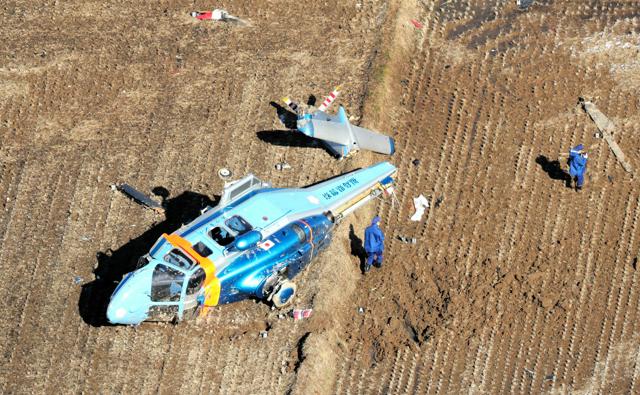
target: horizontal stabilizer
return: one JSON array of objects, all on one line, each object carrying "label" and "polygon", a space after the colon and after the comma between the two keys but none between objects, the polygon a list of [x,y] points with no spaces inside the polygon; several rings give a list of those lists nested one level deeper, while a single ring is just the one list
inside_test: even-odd
[{"label": "horizontal stabilizer", "polygon": [[311,137],[336,143],[348,146],[352,144],[347,124],[318,120],[309,121],[312,125],[313,135]]},{"label": "horizontal stabilizer", "polygon": [[372,131],[367,129],[352,125],[351,128],[352,129],[357,146],[361,149],[368,150],[383,154],[392,155],[395,151],[395,144],[393,138]]}]

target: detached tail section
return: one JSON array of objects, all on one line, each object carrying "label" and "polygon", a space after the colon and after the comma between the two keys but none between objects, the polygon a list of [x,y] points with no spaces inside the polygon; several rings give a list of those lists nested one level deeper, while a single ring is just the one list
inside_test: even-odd
[{"label": "detached tail section", "polygon": [[298,105],[287,97],[282,98],[283,102],[298,115],[297,126],[298,131],[310,137],[321,140],[340,158],[347,156],[352,150],[364,149],[391,156],[395,151],[395,143],[392,137],[386,136],[365,128],[351,125],[344,108],[340,106],[337,113],[337,117],[333,117],[324,113],[340,94],[340,86],[338,86],[325,99],[321,106],[312,114],[305,112],[303,113]]},{"label": "detached tail section", "polygon": [[393,138],[375,132],[368,129],[355,126],[351,126],[352,131],[357,145],[360,149],[368,150],[387,155],[393,155],[395,151],[395,143]]},{"label": "detached tail section", "polygon": [[349,133],[352,137],[352,139],[355,144],[351,143],[356,147],[349,147],[368,150],[383,154],[392,155],[395,151],[395,143],[393,138],[383,135],[365,128],[352,125],[349,121],[346,112],[341,105],[338,112],[338,119],[341,124],[346,124]]},{"label": "detached tail section", "polygon": [[347,146],[352,145],[351,142],[350,134],[346,125],[342,123],[320,120],[310,119],[308,120],[298,121],[298,130],[310,137]]}]

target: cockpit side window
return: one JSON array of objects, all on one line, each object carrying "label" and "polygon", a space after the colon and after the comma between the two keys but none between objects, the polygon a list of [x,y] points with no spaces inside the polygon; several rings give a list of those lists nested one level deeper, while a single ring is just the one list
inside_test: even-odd
[{"label": "cockpit side window", "polygon": [[164,256],[164,260],[167,262],[183,268],[188,269],[192,267],[196,263],[189,256],[179,249],[175,248],[168,253]]},{"label": "cockpit side window", "polygon": [[236,232],[238,236],[248,232],[254,228],[250,225],[247,221],[241,217],[236,215],[226,220],[225,223],[232,231]]},{"label": "cockpit side window", "polygon": [[136,269],[139,269],[147,265],[150,261],[150,259],[148,255],[144,255],[140,257],[139,258],[136,265]]},{"label": "cockpit side window", "polygon": [[181,293],[184,280],[184,273],[163,264],[158,264],[155,268],[152,276],[151,295],[151,300],[155,302],[176,302],[180,300]]},{"label": "cockpit side window", "polygon": [[199,255],[203,257],[207,257],[211,255],[212,254],[212,250],[205,245],[202,241],[200,241],[193,246],[194,251],[196,251]]},{"label": "cockpit side window", "polygon": [[188,281],[187,290],[187,295],[192,295],[198,292],[201,288],[204,282],[206,275],[203,269],[199,267],[199,269],[195,271]]},{"label": "cockpit side window", "polygon": [[230,244],[234,241],[235,237],[225,228],[220,226],[215,226],[209,233],[210,237],[219,245],[224,247]]}]

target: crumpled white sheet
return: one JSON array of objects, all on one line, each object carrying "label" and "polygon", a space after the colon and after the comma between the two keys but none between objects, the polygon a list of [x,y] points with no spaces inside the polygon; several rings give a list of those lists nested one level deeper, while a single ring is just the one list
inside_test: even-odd
[{"label": "crumpled white sheet", "polygon": [[429,208],[429,202],[426,197],[424,197],[421,193],[421,195],[415,198],[413,198],[416,211],[410,219],[412,221],[420,221],[426,209]]}]

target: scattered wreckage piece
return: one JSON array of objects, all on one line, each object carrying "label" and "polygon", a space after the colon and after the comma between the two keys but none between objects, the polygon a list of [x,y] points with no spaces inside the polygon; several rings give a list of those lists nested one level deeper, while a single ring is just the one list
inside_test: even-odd
[{"label": "scattered wreckage piece", "polygon": [[421,194],[418,197],[414,198],[413,197],[414,205],[416,211],[410,219],[412,221],[416,222],[421,220],[425,210],[429,208],[429,203],[428,199]]},{"label": "scattered wreckage piece", "polygon": [[525,10],[531,6],[533,4],[534,0],[517,0],[516,3],[517,7],[521,10]]},{"label": "scattered wreckage piece", "polygon": [[626,172],[633,173],[632,165],[627,161],[623,152],[613,138],[613,134],[615,131],[615,125],[592,103],[582,98],[578,99],[583,108],[594,122],[602,134],[605,140],[616,157]]},{"label": "scattered wreckage piece", "polygon": [[282,171],[284,170],[291,169],[291,165],[286,162],[280,162],[275,165],[276,170]]},{"label": "scattered wreckage piece", "polygon": [[351,124],[344,107],[340,106],[336,115],[330,115],[325,112],[341,93],[339,85],[325,98],[321,105],[317,108],[312,105],[297,104],[287,97],[281,98],[290,110],[294,112],[297,118],[295,130],[309,137],[322,141],[329,151],[338,158],[342,159],[361,149],[367,150],[392,156],[395,151],[395,143],[393,138],[368,129]]},{"label": "scattered wreckage piece", "polygon": [[211,11],[192,11],[190,14],[191,16],[200,20],[211,20],[223,22],[229,22],[234,23],[238,25],[244,26],[248,26],[249,22],[230,14],[229,12],[223,9],[215,9]]},{"label": "scattered wreckage piece", "polygon": [[163,214],[165,210],[160,203],[150,198],[150,197],[139,191],[132,186],[128,184],[124,183],[119,183],[111,187],[118,190],[133,200],[137,203],[142,205],[155,211]]},{"label": "scattered wreckage piece", "polygon": [[313,310],[311,309],[294,309],[292,312],[292,316],[295,322],[296,321],[304,319],[311,317]]},{"label": "scattered wreckage piece", "polygon": [[232,172],[229,169],[225,168],[220,168],[218,171],[218,175],[221,179],[225,180],[231,177],[232,176]]},{"label": "scattered wreckage piece", "polygon": [[408,244],[415,244],[417,243],[417,239],[415,238],[398,235],[397,238],[401,241]]}]

